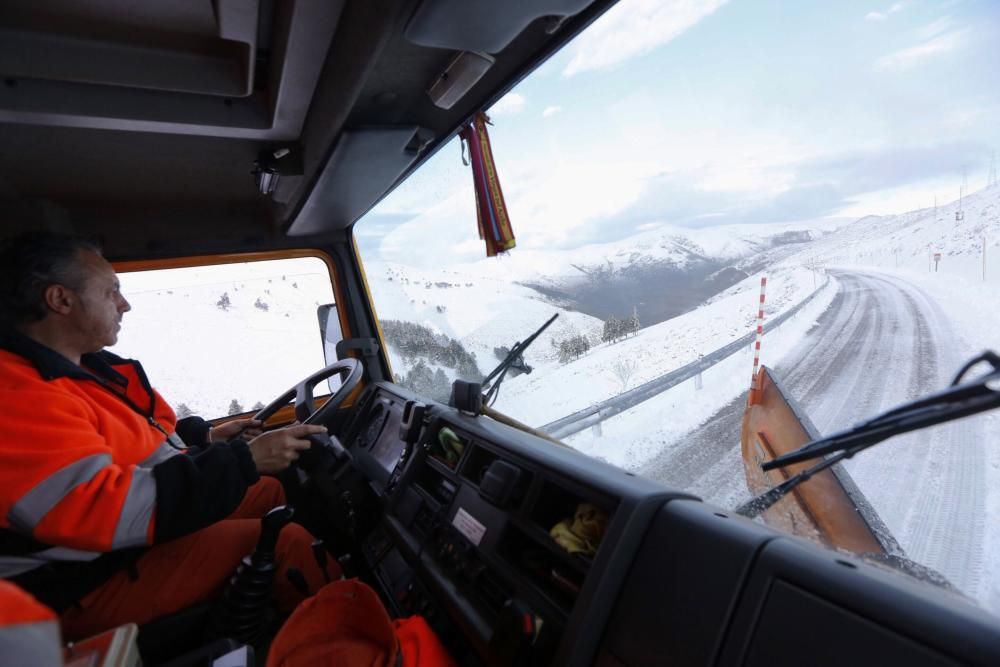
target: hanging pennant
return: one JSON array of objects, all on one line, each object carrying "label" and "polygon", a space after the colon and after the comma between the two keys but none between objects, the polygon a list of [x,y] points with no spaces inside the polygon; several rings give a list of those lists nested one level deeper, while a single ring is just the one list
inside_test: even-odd
[{"label": "hanging pennant", "polygon": [[[491,257],[509,250],[516,244],[497,174],[486,125],[490,121],[485,113],[477,112],[472,123],[461,130],[460,135],[463,142],[463,162],[472,165],[479,237],[485,241],[487,256]],[[465,150],[468,146],[469,162],[465,161]]]}]

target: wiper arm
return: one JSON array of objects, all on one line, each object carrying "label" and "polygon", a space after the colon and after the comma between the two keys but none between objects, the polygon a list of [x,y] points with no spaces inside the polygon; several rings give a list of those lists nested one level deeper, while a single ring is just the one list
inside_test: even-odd
[{"label": "wiper arm", "polygon": [[[531,335],[522,342],[515,343],[505,358],[482,382],[485,391],[484,398],[484,405],[491,405],[495,401],[500,385],[505,378],[508,371],[519,359],[523,359],[523,353],[546,328],[551,325],[554,320],[558,318],[560,313],[556,313]],[[492,385],[490,384],[494,379],[496,380]]]},{"label": "wiper arm", "polygon": [[[992,352],[986,352],[965,365],[956,377],[950,388],[900,406],[848,430],[808,443],[797,450],[762,464],[762,470],[767,471],[815,458],[828,457],[819,463],[789,478],[780,484],[738,507],[735,511],[744,516],[757,517],[790,491],[823,470],[893,436],[1000,407],[1000,357]],[[964,374],[974,365],[983,361],[990,363],[994,370],[969,383],[958,384]]]}]

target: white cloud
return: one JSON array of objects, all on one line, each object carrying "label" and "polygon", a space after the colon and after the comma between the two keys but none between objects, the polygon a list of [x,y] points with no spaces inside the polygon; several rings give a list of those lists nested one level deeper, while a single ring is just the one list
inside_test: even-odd
[{"label": "white cloud", "polygon": [[549,117],[558,113],[562,111],[562,106],[548,106],[543,110],[542,115],[544,117]]},{"label": "white cloud", "polygon": [[921,39],[929,39],[942,33],[951,28],[953,22],[950,16],[945,16],[916,30],[917,37]]},{"label": "white cloud", "polygon": [[883,21],[887,19],[889,15],[899,12],[905,7],[905,3],[901,2],[896,2],[883,12],[875,12],[877,11],[869,12],[864,18],[869,21]]},{"label": "white cloud", "polygon": [[496,115],[520,113],[526,107],[526,100],[524,96],[520,94],[511,92],[503,97],[489,109],[488,114],[491,116]]},{"label": "white cloud", "polygon": [[957,30],[939,36],[912,47],[902,49],[877,60],[874,66],[875,70],[886,71],[897,71],[906,69],[927,58],[952,51],[962,45],[966,30]]},{"label": "white cloud", "polygon": [[568,77],[585,71],[605,69],[646,53],[672,40],[724,5],[729,0],[622,0],[589,28],[573,45],[573,56],[562,74]]}]

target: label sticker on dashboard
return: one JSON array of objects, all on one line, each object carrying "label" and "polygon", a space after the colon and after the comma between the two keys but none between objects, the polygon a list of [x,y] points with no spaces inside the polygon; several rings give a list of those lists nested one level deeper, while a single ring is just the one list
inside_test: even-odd
[{"label": "label sticker on dashboard", "polygon": [[479,546],[486,531],[486,527],[463,509],[459,507],[452,521],[452,525],[476,546]]}]

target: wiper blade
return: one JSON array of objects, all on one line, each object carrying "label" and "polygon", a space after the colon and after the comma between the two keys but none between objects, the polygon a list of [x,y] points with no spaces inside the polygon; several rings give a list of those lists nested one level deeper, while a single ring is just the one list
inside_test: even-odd
[{"label": "wiper blade", "polygon": [[[482,382],[485,391],[484,400],[484,405],[490,405],[495,401],[500,385],[505,378],[508,370],[520,360],[523,364],[523,353],[546,328],[551,325],[554,320],[558,318],[559,312],[550,318],[537,330],[522,342],[515,343],[505,358]],[[492,385],[490,384],[494,379],[496,380]]]},{"label": "wiper blade", "polygon": [[[987,352],[965,364],[950,388],[900,406],[848,430],[809,443],[795,451],[762,464],[762,470],[767,471],[812,459],[826,457],[823,461],[789,478],[780,484],[738,507],[735,511],[743,516],[757,517],[790,491],[819,472],[876,444],[897,435],[1000,407],[1000,357],[992,352]],[[965,384],[957,384],[967,370],[983,360],[993,365],[993,371]]]}]

